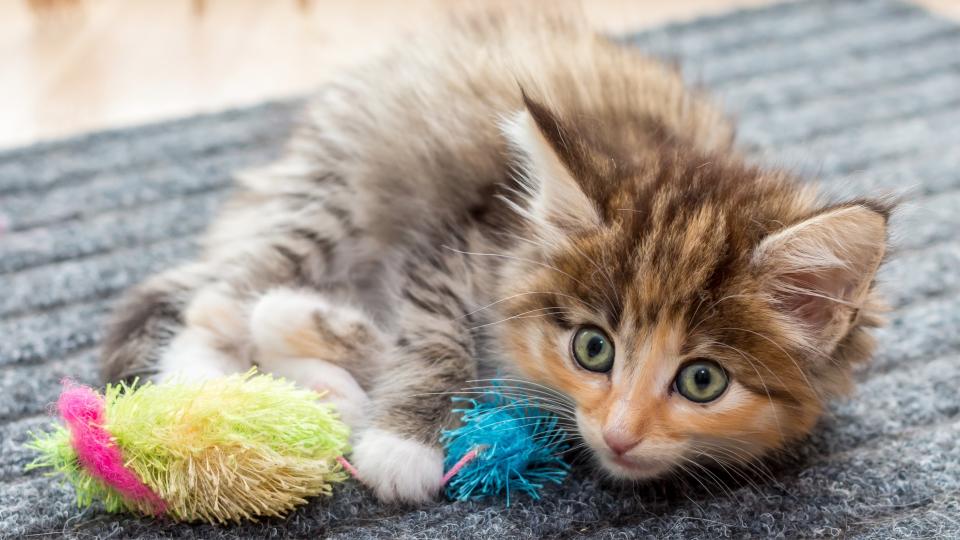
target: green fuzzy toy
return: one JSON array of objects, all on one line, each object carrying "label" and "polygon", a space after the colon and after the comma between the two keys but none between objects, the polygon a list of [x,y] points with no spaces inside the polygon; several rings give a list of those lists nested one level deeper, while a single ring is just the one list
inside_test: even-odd
[{"label": "green fuzzy toy", "polygon": [[48,468],[63,475],[74,487],[81,507],[101,500],[109,511],[127,510],[149,515],[166,515],[180,521],[233,522],[265,516],[282,516],[310,497],[331,494],[332,484],[348,478],[337,459],[348,451],[349,428],[340,421],[332,406],[320,402],[321,394],[252,371],[207,382],[108,386],[103,397],[86,387],[66,382],[57,407],[67,427],[55,426],[54,431],[37,436],[31,446],[41,454],[29,468]]}]

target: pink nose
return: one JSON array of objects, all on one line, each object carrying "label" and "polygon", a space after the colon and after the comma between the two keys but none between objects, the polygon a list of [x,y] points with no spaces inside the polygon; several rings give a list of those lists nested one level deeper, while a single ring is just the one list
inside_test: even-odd
[{"label": "pink nose", "polygon": [[639,444],[641,438],[637,436],[630,434],[623,430],[617,429],[603,431],[603,438],[608,447],[617,455],[622,455]]}]

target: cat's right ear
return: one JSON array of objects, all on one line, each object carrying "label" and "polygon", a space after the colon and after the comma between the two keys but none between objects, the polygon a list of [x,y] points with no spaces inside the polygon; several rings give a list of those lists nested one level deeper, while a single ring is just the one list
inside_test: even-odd
[{"label": "cat's right ear", "polygon": [[600,213],[595,202],[588,197],[577,178],[587,158],[586,150],[553,113],[524,94],[525,110],[519,112],[502,124],[502,130],[516,153],[521,169],[521,186],[527,197],[526,204],[515,209],[545,231],[567,233],[598,227],[601,222]]}]

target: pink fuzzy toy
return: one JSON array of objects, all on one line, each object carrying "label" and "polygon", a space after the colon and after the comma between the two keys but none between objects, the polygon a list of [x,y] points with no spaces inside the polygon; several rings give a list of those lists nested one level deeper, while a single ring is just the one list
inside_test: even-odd
[{"label": "pink fuzzy toy", "polygon": [[136,501],[153,510],[154,515],[164,514],[166,507],[165,502],[125,466],[120,450],[114,443],[111,436],[104,428],[104,403],[102,397],[89,387],[78,385],[69,381],[63,381],[64,389],[57,403],[59,412],[70,430],[72,445],[76,452],[78,460],[90,474],[115,490],[131,501]]}]

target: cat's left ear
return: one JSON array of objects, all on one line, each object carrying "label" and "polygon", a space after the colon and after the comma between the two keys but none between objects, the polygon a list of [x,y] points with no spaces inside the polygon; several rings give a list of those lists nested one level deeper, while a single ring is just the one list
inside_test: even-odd
[{"label": "cat's left ear", "polygon": [[586,165],[589,155],[585,145],[548,109],[523,93],[525,109],[503,124],[503,131],[520,159],[523,187],[528,197],[526,207],[518,209],[536,224],[547,230],[557,230],[566,233],[597,227],[602,221],[596,204],[585,192],[578,178]]},{"label": "cat's left ear", "polygon": [[888,209],[881,206],[864,203],[833,208],[770,235],[761,242],[753,254],[752,262],[762,275],[768,292],[774,299],[776,305],[799,324],[806,340],[820,350],[830,350],[846,335],[857,313],[866,304],[878,268],[886,252]]}]

